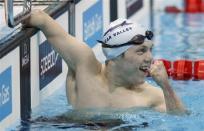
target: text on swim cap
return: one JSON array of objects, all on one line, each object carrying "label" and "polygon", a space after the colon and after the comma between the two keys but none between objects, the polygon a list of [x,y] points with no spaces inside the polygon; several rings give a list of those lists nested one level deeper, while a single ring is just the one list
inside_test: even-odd
[{"label": "text on swim cap", "polygon": [[115,37],[125,32],[127,32],[133,29],[131,28],[133,27],[128,27],[124,29],[113,33],[113,34],[110,35],[105,38],[104,43],[106,43],[110,40],[111,40],[113,36]]}]

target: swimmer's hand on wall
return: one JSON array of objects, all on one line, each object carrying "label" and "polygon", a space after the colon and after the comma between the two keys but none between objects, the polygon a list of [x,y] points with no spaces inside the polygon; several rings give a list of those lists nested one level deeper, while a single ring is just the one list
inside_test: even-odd
[{"label": "swimmer's hand on wall", "polygon": [[35,10],[31,11],[30,15],[28,15],[28,16],[25,20],[24,19],[22,23],[24,27],[35,27],[39,28],[43,27],[44,23],[45,25],[46,19],[46,18],[50,18],[49,17],[44,11],[40,10]]}]

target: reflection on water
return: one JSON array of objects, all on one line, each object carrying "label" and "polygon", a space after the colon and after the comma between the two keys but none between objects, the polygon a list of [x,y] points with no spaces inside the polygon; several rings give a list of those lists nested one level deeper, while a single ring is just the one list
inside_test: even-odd
[{"label": "reflection on water", "polygon": [[155,35],[155,41],[154,54],[157,58],[160,57],[167,59],[173,60],[185,58],[193,60],[197,59],[204,58],[204,15],[202,14],[168,14],[161,12],[157,12],[156,14],[156,18],[158,18],[154,21],[160,21],[155,24],[155,29],[154,27]]},{"label": "reflection on water", "polygon": [[152,112],[145,109],[133,109],[119,110],[103,109],[105,110],[99,109],[91,109],[89,110],[85,110],[81,111],[77,110],[71,110],[59,116],[49,117],[40,116],[33,120],[30,120],[26,122],[24,120],[23,124],[17,128],[21,130],[24,129],[44,129],[48,128],[63,129],[79,129],[98,130],[106,130],[125,129],[123,130],[131,129],[135,129],[148,127],[149,123],[146,121],[148,120],[145,115],[144,111],[146,110],[146,112]]}]

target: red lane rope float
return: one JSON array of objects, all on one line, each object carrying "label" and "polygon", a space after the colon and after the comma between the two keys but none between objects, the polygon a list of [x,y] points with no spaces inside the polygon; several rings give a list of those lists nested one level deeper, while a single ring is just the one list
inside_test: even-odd
[{"label": "red lane rope float", "polygon": [[200,7],[200,11],[203,12],[204,12],[204,1],[202,0],[201,0]]},{"label": "red lane rope float", "polygon": [[204,80],[204,60],[198,60],[194,62],[194,79],[203,80]]},{"label": "red lane rope float", "polygon": [[166,7],[165,7],[164,11],[168,13],[173,13],[174,14],[182,12],[183,11],[175,6],[168,6]]},{"label": "red lane rope float", "polygon": [[191,80],[189,79],[198,80],[204,80],[204,60],[197,60],[195,61],[183,59],[174,61],[172,62],[168,60],[164,59],[157,59],[154,61],[162,61],[164,65],[166,70],[169,77],[172,77],[173,80]]},{"label": "red lane rope float", "polygon": [[190,80],[192,77],[192,61],[188,60],[177,60],[173,62],[173,66],[172,77],[174,80]]},{"label": "red lane rope float", "polygon": [[201,11],[201,6],[202,4],[200,3],[203,3],[202,0],[185,0],[185,12],[192,13],[197,13]]},{"label": "red lane rope float", "polygon": [[[204,12],[204,0],[184,0],[184,11],[187,13],[197,13]],[[168,5],[170,6],[166,6],[164,10],[165,12],[170,13],[178,13],[183,12],[183,9],[179,9],[179,8],[173,5]]]}]

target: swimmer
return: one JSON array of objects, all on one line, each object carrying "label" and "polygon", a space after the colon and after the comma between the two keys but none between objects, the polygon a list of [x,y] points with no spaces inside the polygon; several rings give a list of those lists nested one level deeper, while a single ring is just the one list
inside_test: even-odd
[{"label": "swimmer", "polygon": [[[67,98],[69,102],[75,109],[100,108],[132,108],[147,107],[161,112],[176,113],[183,113],[186,111],[181,101],[171,87],[165,68],[162,62],[157,61],[152,64],[153,33],[136,23],[125,19],[119,19],[111,23],[109,27],[100,40],[98,40],[101,44],[103,52],[107,59],[104,64],[100,63],[96,58],[91,48],[88,47],[87,44],[70,35],[54,20],[44,12],[39,10],[35,10],[31,14],[24,22],[25,26],[39,28],[45,35],[48,41],[61,56],[64,59],[68,66],[67,84],[66,86]],[[148,73],[152,76],[153,80],[157,83],[160,88],[154,86],[146,82],[145,79]]]}]

